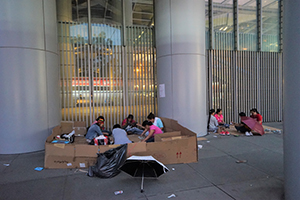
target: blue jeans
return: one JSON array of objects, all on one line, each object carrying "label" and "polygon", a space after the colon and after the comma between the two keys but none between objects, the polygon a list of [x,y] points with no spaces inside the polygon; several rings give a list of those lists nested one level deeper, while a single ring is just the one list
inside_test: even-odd
[{"label": "blue jeans", "polygon": [[147,141],[146,139],[147,144],[149,142],[154,142],[154,137],[150,137]]},{"label": "blue jeans", "polygon": [[136,127],[132,127],[125,130],[128,132],[132,132],[134,134],[141,135],[143,132],[144,131]]}]

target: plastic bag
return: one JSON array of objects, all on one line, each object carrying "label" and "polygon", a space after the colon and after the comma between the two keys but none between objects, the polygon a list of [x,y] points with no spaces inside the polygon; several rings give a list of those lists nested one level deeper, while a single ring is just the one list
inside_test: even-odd
[{"label": "plastic bag", "polygon": [[123,165],[126,160],[127,148],[127,144],[125,144],[113,149],[111,149],[103,153],[98,154],[97,162],[95,166],[93,166],[89,167],[88,176],[94,176],[94,175],[101,178],[110,178],[115,176],[119,174],[120,172],[119,168]]}]

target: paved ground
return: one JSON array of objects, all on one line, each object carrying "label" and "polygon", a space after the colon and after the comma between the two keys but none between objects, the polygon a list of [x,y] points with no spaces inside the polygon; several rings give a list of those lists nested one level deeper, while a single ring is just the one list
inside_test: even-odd
[{"label": "paved ground", "polygon": [[[114,199],[122,200],[127,199],[144,199],[155,200],[168,199],[169,195],[176,194],[172,199],[197,200],[215,200],[240,199],[245,200],[249,199],[260,200],[270,199],[275,200],[283,199],[283,145],[282,134],[269,133],[262,136],[255,136],[251,137],[241,136],[239,137],[229,136],[207,135],[207,140],[198,142],[202,147],[199,151],[199,159],[198,163],[167,165],[171,171],[157,179],[146,179],[144,185],[145,193],[140,193],[140,179],[135,179],[124,173],[122,173],[111,179],[102,179],[94,177],[87,177],[85,171],[72,169],[46,170],[39,172],[35,171],[34,167],[43,166],[44,151],[26,154],[10,155],[0,155],[0,200],[19,199],[54,199],[58,200],[63,199],[101,199],[105,200]],[[277,128],[282,128],[282,123],[269,123],[265,125]],[[114,195],[114,191],[122,190],[125,192],[120,195]],[[248,162],[242,163],[236,163],[237,160],[245,160]],[[6,167],[4,164],[10,164]]]}]

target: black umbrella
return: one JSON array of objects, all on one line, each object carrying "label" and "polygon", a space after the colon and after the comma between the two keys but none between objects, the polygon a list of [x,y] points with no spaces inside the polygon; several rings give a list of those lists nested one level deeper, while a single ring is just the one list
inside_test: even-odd
[{"label": "black umbrella", "polygon": [[141,192],[143,192],[143,189],[144,177],[152,177],[156,178],[170,170],[167,167],[161,163],[151,156],[132,156],[128,158],[120,169],[121,170],[125,172],[134,177],[141,177],[142,179],[141,188]]}]

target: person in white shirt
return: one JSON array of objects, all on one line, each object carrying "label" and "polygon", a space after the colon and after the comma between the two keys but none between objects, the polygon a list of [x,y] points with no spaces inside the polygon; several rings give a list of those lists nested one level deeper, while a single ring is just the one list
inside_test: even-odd
[{"label": "person in white shirt", "polygon": [[163,123],[161,119],[157,117],[155,117],[155,115],[151,112],[147,117],[148,121],[152,122],[153,124],[154,125],[158,127],[163,131],[164,125],[163,127]]}]

